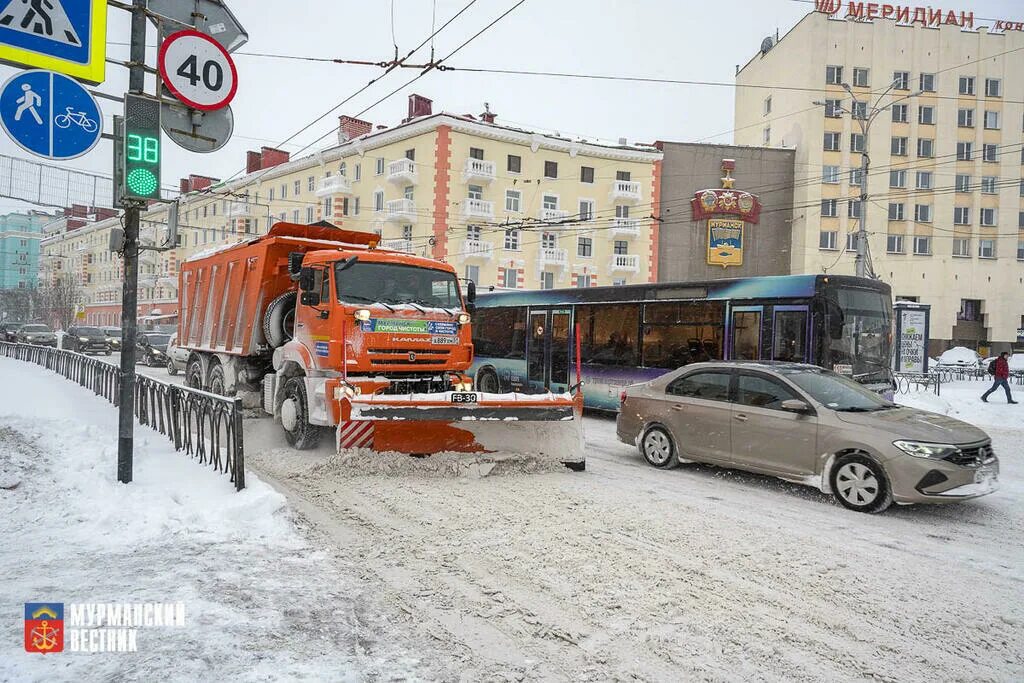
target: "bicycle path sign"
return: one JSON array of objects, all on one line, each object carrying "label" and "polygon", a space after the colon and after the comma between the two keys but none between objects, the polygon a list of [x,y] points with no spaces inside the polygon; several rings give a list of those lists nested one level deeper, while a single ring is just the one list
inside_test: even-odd
[{"label": "bicycle path sign", "polygon": [[53,160],[71,159],[86,154],[98,143],[102,132],[102,116],[100,108],[93,96],[77,81],[62,74],[41,70],[20,72],[8,80],[0,90],[0,123],[9,136],[26,151]]},{"label": "bicycle path sign", "polygon": [[105,76],[107,0],[0,0],[0,62],[20,67],[54,70],[91,84],[103,83]]}]

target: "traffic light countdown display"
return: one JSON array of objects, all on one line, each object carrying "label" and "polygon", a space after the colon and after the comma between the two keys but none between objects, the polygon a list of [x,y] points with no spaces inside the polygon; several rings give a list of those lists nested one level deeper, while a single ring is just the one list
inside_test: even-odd
[{"label": "traffic light countdown display", "polygon": [[125,99],[124,151],[125,155],[124,176],[124,198],[141,200],[160,199],[161,175],[160,170],[162,154],[160,132],[160,102],[133,94],[126,94]]}]

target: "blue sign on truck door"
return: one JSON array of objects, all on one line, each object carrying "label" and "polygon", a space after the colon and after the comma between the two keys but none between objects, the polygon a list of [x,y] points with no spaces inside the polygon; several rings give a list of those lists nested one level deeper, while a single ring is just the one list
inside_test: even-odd
[{"label": "blue sign on truck door", "polygon": [[0,92],[0,123],[11,138],[26,151],[54,160],[69,159],[83,155],[95,146],[102,134],[102,113],[95,99],[75,80],[63,75],[48,71],[35,70],[20,73],[9,79]]}]

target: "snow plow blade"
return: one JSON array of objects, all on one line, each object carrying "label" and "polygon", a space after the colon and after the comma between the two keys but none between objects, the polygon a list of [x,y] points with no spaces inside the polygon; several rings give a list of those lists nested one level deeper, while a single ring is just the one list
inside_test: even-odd
[{"label": "snow plow blade", "polygon": [[537,456],[561,462],[572,469],[583,469],[585,461],[582,426],[582,396],[566,394],[488,394],[480,392],[447,392],[436,394],[356,396],[342,399],[337,442],[339,452],[348,448],[370,448],[375,451],[427,455],[445,452],[486,454],[499,452]]}]

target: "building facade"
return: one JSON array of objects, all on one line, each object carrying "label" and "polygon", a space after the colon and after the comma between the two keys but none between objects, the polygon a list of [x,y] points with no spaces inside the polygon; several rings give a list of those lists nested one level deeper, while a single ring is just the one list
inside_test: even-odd
[{"label": "building facade", "polygon": [[[970,14],[938,13],[892,5],[884,17],[869,3],[821,3],[831,13],[811,12],[776,44],[767,38],[760,52],[737,72],[736,143],[796,149],[791,264],[793,273],[855,273],[856,232],[862,210],[865,214],[873,274],[892,285],[895,297],[931,304],[931,354],[957,344],[994,352],[1024,345],[1017,331],[1024,326],[1024,156],[1021,145],[1024,125],[1024,33],[979,26]],[[865,151],[871,163],[866,179],[860,169]],[[864,207],[858,197],[866,180],[868,201]]]},{"label": "building facade", "polygon": [[43,227],[55,219],[54,215],[39,211],[29,211],[25,213],[11,213],[0,216],[0,290],[11,289],[36,289],[38,282],[40,245],[43,235]]},{"label": "building facade", "polygon": [[[270,148],[247,154],[245,176],[225,183],[195,174],[181,181],[179,248],[164,252],[144,251],[140,259],[140,315],[176,314],[177,264],[202,250],[264,234],[278,220],[307,224],[325,220],[341,227],[379,233],[384,247],[430,256],[454,264],[460,275],[487,287],[532,289],[651,282],[657,278],[658,225],[654,215],[662,153],[653,147],[599,144],[502,126],[490,112],[479,117],[432,112],[430,100],[411,95],[408,119],[390,129],[346,116],[341,117],[338,145],[295,161],[285,152]],[[69,268],[82,281],[86,299],[86,321],[95,324],[116,324],[120,317],[122,260],[108,249],[110,229],[119,225],[118,219],[105,219],[46,238],[44,267],[50,276]],[[163,243],[166,233],[166,206],[155,205],[142,216],[142,237],[146,244]]]},{"label": "building facade", "polygon": [[[660,221],[657,271],[659,281],[679,281],[789,274],[791,265],[790,252],[795,150],[658,141],[655,146],[663,152],[659,211]],[[761,209],[755,220],[747,220],[733,214],[720,219],[712,211],[707,218],[693,212],[692,201],[706,189],[720,188],[724,185],[738,193],[750,193],[758,199]],[[709,249],[709,238],[724,220],[730,231],[740,230],[739,258],[717,259]]]}]

